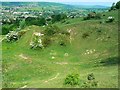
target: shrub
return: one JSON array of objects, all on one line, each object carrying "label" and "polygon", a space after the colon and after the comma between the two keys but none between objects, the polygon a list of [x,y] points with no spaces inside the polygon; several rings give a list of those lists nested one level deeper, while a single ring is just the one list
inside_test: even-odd
[{"label": "shrub", "polygon": [[26,25],[25,20],[26,19],[24,19],[20,21],[19,24],[20,29],[26,28],[25,27]]},{"label": "shrub", "polygon": [[92,72],[90,75],[89,73],[87,79],[90,80],[94,80],[95,78],[94,74]]},{"label": "shrub", "polygon": [[46,21],[45,18],[41,17],[40,18],[38,17],[39,18],[33,17],[29,17],[25,19],[25,24],[28,25],[38,25],[39,26],[46,25]]},{"label": "shrub", "polygon": [[9,33],[9,32],[14,30],[15,26],[13,24],[9,25],[10,24],[5,24],[3,25],[2,26],[2,35],[5,35]]},{"label": "shrub", "polygon": [[43,46],[46,47],[51,44],[51,39],[48,37],[44,37],[42,41],[43,42]]},{"label": "shrub", "polygon": [[44,48],[42,43],[42,39],[38,36],[34,36],[32,41],[30,43],[31,49],[42,48]]},{"label": "shrub", "polygon": [[53,25],[49,25],[49,27],[48,25],[44,32],[45,35],[49,36],[54,35],[54,34],[59,32],[60,30],[57,26]]},{"label": "shrub", "polygon": [[67,31],[63,30],[59,31],[62,33],[60,34],[69,35],[71,34]]},{"label": "shrub", "polygon": [[82,36],[83,39],[84,37],[84,39],[88,37],[90,35],[88,33],[84,33]]},{"label": "shrub", "polygon": [[19,38],[18,32],[14,31],[10,31],[6,36],[7,41],[9,42],[18,40]]},{"label": "shrub", "polygon": [[59,44],[62,46],[66,46],[66,44],[64,40],[60,40],[62,41],[59,41]]},{"label": "shrub", "polygon": [[98,85],[98,83],[95,79],[95,77],[93,73],[89,74],[88,73],[87,79],[88,81],[83,83],[81,87],[88,88],[97,87]]},{"label": "shrub", "polygon": [[64,20],[68,17],[67,16],[66,14],[55,14],[50,17],[52,17],[52,21],[53,23],[56,22],[63,20]]},{"label": "shrub", "polygon": [[66,34],[64,31],[64,33],[60,33],[58,37],[58,44],[61,46],[66,46],[66,45],[68,41],[68,35],[69,31],[68,34],[66,30]]},{"label": "shrub", "polygon": [[85,17],[82,19],[84,20],[97,19],[101,19],[101,14],[100,13],[92,12],[90,13]]},{"label": "shrub", "polygon": [[101,16],[103,16],[99,13],[98,12],[95,16],[95,19],[101,19]]},{"label": "shrub", "polygon": [[67,85],[76,86],[74,85],[79,85],[80,81],[79,74],[71,74],[67,75],[67,77],[65,79],[64,84]]},{"label": "shrub", "polygon": [[26,33],[26,31],[24,30],[22,30],[18,32],[18,36],[20,37]]},{"label": "shrub", "polygon": [[115,9],[120,9],[120,1],[117,2],[115,7],[117,8]]},{"label": "shrub", "polygon": [[106,21],[106,23],[110,23],[114,21],[115,20],[114,17],[110,16],[109,16]]},{"label": "shrub", "polygon": [[82,19],[84,20],[89,20],[91,18],[87,16]]}]

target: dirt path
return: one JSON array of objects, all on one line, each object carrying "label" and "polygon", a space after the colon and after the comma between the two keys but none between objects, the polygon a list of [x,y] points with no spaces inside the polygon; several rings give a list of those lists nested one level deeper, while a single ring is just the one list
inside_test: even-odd
[{"label": "dirt path", "polygon": [[29,58],[25,56],[26,55],[20,54],[19,57],[21,57],[23,59],[27,60]]},{"label": "dirt path", "polygon": [[0,44],[5,38],[5,37],[1,39],[0,40]]},{"label": "dirt path", "polygon": [[44,82],[46,83],[57,78],[59,75],[59,73],[57,73],[55,77],[52,78],[45,81]]}]

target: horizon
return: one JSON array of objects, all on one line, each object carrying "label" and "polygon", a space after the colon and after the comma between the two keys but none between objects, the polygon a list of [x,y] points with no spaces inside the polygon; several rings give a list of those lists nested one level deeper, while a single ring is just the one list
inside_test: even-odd
[{"label": "horizon", "polygon": [[[27,1],[27,0],[24,0],[24,1],[21,0],[19,1],[19,0],[16,0],[16,1],[13,0],[5,0],[0,2],[51,2],[51,3],[61,3],[61,4],[67,4],[67,5],[77,5],[78,6],[78,5],[84,5],[84,6],[96,6],[96,5],[99,5],[99,6],[111,6],[112,5],[112,3],[114,3],[114,2],[99,2],[97,1],[97,2],[90,2],[90,1],[88,2],[79,1],[79,2],[54,2],[49,0],[47,1],[45,0],[43,1],[40,0],[39,1],[35,0],[34,1],[31,0],[31,1],[30,0]],[[116,2],[115,3],[116,3]]]}]

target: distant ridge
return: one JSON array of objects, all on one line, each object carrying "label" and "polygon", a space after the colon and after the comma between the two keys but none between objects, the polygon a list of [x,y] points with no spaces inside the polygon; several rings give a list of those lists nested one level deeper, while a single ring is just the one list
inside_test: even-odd
[{"label": "distant ridge", "polygon": [[83,4],[82,6],[82,3],[78,4],[80,3],[76,4],[72,3],[74,4],[64,3],[50,2],[2,2],[2,5],[5,6],[20,6],[33,5],[33,4],[40,7],[47,7],[45,6],[50,7],[54,7],[60,9],[60,8],[64,9],[68,9],[81,8],[104,8],[102,9],[106,8],[109,8],[109,6],[97,5],[85,5]]}]

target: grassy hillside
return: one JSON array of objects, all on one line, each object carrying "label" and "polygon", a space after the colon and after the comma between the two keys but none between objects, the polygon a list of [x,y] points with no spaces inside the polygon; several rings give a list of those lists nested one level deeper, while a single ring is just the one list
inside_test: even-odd
[{"label": "grassy hillside", "polygon": [[[2,5],[5,6],[9,6],[13,7],[17,6],[32,6],[31,10],[32,9],[37,10],[42,10],[40,9],[44,8],[44,10],[62,10],[66,9],[64,10],[69,9],[74,9],[75,7],[71,5],[68,5],[59,3],[45,2],[2,2]],[[29,7],[29,8],[30,8],[31,7]],[[27,11],[27,8],[26,9]],[[28,8],[28,10],[29,10],[29,9]]]},{"label": "grassy hillside", "polygon": [[[17,87],[38,88],[56,88],[71,87],[63,85],[64,81],[64,80],[68,74],[75,73],[73,72],[80,74],[80,85],[75,87],[81,87],[82,83],[87,80],[87,75],[91,73],[94,73],[95,77],[98,82],[98,88],[113,88],[118,87],[118,64],[117,66],[118,58],[118,32],[117,13],[115,10],[114,12],[110,12],[104,14],[106,15],[102,17],[104,20],[110,15],[114,16],[116,21],[111,23],[100,23],[101,20],[93,20],[83,21],[82,18],[68,20],[69,24],[63,23],[61,23],[61,22],[54,24],[59,26],[62,30],[71,30],[71,43],[67,44],[67,46],[62,47],[59,45],[55,43],[53,43],[48,47],[44,49],[38,50],[32,50],[29,45],[32,38],[33,31],[34,32],[40,32],[44,30],[46,28],[42,27],[34,26],[29,26],[24,29],[28,31],[16,42],[10,43],[8,43],[4,41],[2,42],[2,46],[3,68],[3,77],[5,76],[3,83],[7,83],[5,84],[7,85],[2,87]],[[87,35],[88,36],[84,37],[83,36],[87,34]],[[52,58],[54,55],[54,59]]]}]

